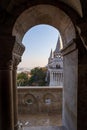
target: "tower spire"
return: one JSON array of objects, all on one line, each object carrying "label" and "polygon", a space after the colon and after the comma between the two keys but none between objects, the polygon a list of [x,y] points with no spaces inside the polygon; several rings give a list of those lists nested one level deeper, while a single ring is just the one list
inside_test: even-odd
[{"label": "tower spire", "polygon": [[58,37],[58,40],[56,45],[56,49],[55,49],[54,53],[56,53],[60,52],[60,37]]},{"label": "tower spire", "polygon": [[52,58],[52,53],[53,53],[51,48],[50,57],[48,58]]},{"label": "tower spire", "polygon": [[54,57],[58,57],[58,56],[60,53],[60,37],[58,37],[58,42],[57,40],[56,48],[53,54],[54,54]]},{"label": "tower spire", "polygon": [[48,59],[48,62],[49,64],[52,59],[53,57],[53,53],[51,48],[51,50],[50,55]]}]

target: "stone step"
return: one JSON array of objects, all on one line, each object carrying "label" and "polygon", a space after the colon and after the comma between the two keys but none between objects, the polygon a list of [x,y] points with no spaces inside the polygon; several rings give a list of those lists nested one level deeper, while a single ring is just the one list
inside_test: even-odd
[{"label": "stone step", "polygon": [[67,129],[63,126],[39,126],[37,127],[25,127],[19,130],[65,130]]}]

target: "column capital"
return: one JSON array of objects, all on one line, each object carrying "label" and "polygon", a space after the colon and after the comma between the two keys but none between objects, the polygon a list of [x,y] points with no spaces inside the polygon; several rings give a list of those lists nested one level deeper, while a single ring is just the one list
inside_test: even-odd
[{"label": "column capital", "polygon": [[17,70],[17,66],[21,61],[21,57],[17,55],[13,55],[13,70]]},{"label": "column capital", "polygon": [[17,69],[17,65],[21,62],[21,57],[25,49],[24,45],[20,43],[19,44],[16,40],[13,50],[13,69],[16,70]]},{"label": "column capital", "polygon": [[14,47],[15,41],[15,37],[9,36],[3,35],[5,36],[0,36],[0,44],[1,42],[0,47],[0,68],[1,70],[5,69],[3,70],[10,69],[12,68],[13,61],[12,58],[12,51]]},{"label": "column capital", "polygon": [[25,47],[22,43],[18,43],[16,40],[14,45],[13,52],[13,56],[15,53],[15,57],[17,55],[21,57],[25,49]]},{"label": "column capital", "polygon": [[25,48],[21,43],[17,43],[15,39],[15,37],[7,35],[7,37],[5,34],[4,36],[0,36],[0,43],[1,41],[0,48],[0,68],[1,70],[5,70],[12,69],[12,66],[15,65],[17,66],[20,61],[21,61],[21,57],[25,49]]}]

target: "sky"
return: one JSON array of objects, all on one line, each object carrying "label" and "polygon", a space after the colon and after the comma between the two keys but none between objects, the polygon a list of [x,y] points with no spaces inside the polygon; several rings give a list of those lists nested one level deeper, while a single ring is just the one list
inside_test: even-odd
[{"label": "sky", "polygon": [[25,47],[25,51],[22,57],[22,61],[19,65],[18,67],[24,67],[32,69],[32,68],[37,67],[43,67],[47,65],[49,56],[51,51],[52,50],[50,49],[55,50],[59,34],[59,33],[57,29],[51,26],[47,25],[41,25],[43,24],[39,25],[33,27],[26,32],[23,38],[22,42]]}]

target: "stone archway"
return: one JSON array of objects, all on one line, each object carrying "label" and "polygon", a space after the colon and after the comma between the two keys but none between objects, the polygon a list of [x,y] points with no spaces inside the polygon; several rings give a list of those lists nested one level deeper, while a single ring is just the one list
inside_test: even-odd
[{"label": "stone archway", "polygon": [[[0,65],[0,93],[1,91],[0,98],[0,129],[7,130],[17,130],[17,118],[16,97],[16,68],[21,59],[24,50],[24,46],[20,43],[22,41],[20,40],[23,36],[23,35],[19,35],[21,32],[18,34],[18,30],[15,31],[17,35],[22,37],[17,39],[17,36],[14,32],[13,35],[16,36],[16,40],[15,41],[15,37],[12,37],[12,34],[13,25],[18,16],[26,9],[30,8],[35,5],[46,4],[54,5],[56,8],[58,7],[67,14],[69,15],[69,16],[72,20],[76,28],[76,29],[76,33],[72,33],[75,32],[75,28],[73,27],[72,27],[74,30],[70,33],[71,34],[76,37],[69,36],[70,29],[69,30],[68,35],[64,35],[63,34],[63,30],[61,30],[58,25],[58,28],[62,36],[64,44],[65,44],[63,49],[62,52],[64,56],[65,70],[65,78],[66,76],[64,83],[64,100],[63,119],[63,125],[69,130],[86,129],[87,125],[86,120],[87,119],[86,112],[87,108],[86,103],[87,96],[86,92],[87,76],[86,71],[87,73],[87,53],[86,49],[87,37],[86,39],[87,31],[87,9],[86,4],[87,6],[87,1],[85,0],[72,0],[74,1],[66,0],[67,1],[61,0],[56,2],[47,0],[42,1],[34,0],[30,1],[26,0],[19,1],[21,0],[16,1],[12,0],[13,1],[5,1],[5,0],[2,2],[1,0],[0,5],[0,42],[1,40],[0,49],[0,56],[1,60]],[[48,15],[45,15],[45,17],[39,17],[40,22],[44,20],[41,19],[45,18],[48,22],[44,21],[46,23],[51,25],[55,27],[56,24],[49,23],[50,16],[48,19]],[[78,100],[78,124],[77,121],[77,111],[76,101]],[[68,42],[67,40],[68,36],[70,37]],[[72,38],[77,38],[74,40]],[[66,43],[70,43],[68,44],[66,46]],[[78,94],[78,99],[77,97],[77,92]],[[83,119],[85,121],[82,123]],[[54,20],[53,18],[54,22],[55,22],[55,18]],[[56,21],[57,22],[59,22],[59,20]],[[74,98],[73,94],[75,94]],[[84,107],[83,109],[83,105],[84,103]],[[37,24],[39,24],[38,21]],[[61,20],[60,23],[61,25]],[[84,47],[83,45],[84,42]],[[5,78],[5,83],[4,81]],[[73,98],[73,103],[72,101]],[[72,103],[69,102],[71,101]]]},{"label": "stone archway", "polygon": [[70,41],[76,37],[75,28],[71,20],[68,15],[66,15],[63,11],[56,7],[51,5],[35,5],[37,6],[32,6],[32,7],[24,11],[18,18],[15,23],[13,27],[12,35],[16,37],[16,41],[19,43],[22,43],[22,39],[25,33],[32,27],[39,24],[47,24],[53,26],[57,29],[58,29],[62,37],[64,47],[65,46],[70,42]]},{"label": "stone archway", "polygon": [[[77,76],[78,64],[77,60],[78,58],[78,54],[76,46],[76,43],[74,39],[76,39],[76,34],[74,25],[71,20],[69,16],[64,13],[63,11],[56,7],[51,5],[35,5],[37,6],[33,6],[27,10],[26,10],[19,16],[14,25],[12,35],[16,37],[16,42],[22,44],[22,39],[27,30],[36,25],[41,24],[48,24],[57,28],[60,32],[63,42],[63,48],[62,53],[64,56],[64,93],[63,95],[64,99],[63,105],[64,103],[63,112],[63,125],[66,126],[67,129],[76,130],[77,128],[76,124],[77,120]],[[71,103],[71,98],[73,98],[72,103],[73,101],[73,106]],[[69,83],[70,80],[71,86]],[[75,72],[73,75],[73,71]],[[67,124],[71,124],[70,126]],[[69,93],[71,92],[72,94]],[[71,114],[72,111],[72,116]],[[54,19],[55,17],[55,21]],[[70,73],[70,77],[69,75]],[[72,81],[71,79],[72,77]],[[68,106],[68,110],[67,108]]]}]

